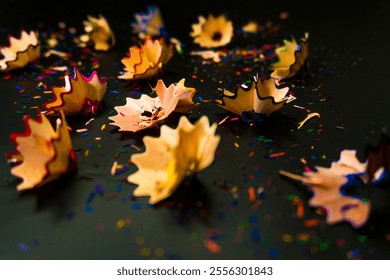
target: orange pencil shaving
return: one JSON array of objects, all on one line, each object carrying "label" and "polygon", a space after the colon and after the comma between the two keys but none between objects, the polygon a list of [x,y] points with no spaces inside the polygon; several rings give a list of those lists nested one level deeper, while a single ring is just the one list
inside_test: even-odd
[{"label": "orange pencil shaving", "polygon": [[296,205],[296,214],[298,218],[302,218],[304,215],[304,208],[303,204],[301,200],[296,200],[292,202],[294,203],[292,204]]},{"label": "orange pencil shaving", "polygon": [[307,227],[314,227],[318,225],[319,224],[319,220],[317,219],[308,219],[310,220],[305,220],[304,222],[304,226]]},{"label": "orange pencil shaving", "polygon": [[274,158],[282,156],[286,155],[285,154],[285,152],[280,152],[278,153],[273,153],[269,155],[269,158]]},{"label": "orange pencil shaving", "polygon": [[220,253],[222,249],[217,243],[211,240],[205,240],[204,242],[204,246],[210,251],[214,253]]},{"label": "orange pencil shaving", "polygon": [[254,187],[249,187],[248,190],[249,200],[251,201],[255,201],[256,197],[256,193]]}]

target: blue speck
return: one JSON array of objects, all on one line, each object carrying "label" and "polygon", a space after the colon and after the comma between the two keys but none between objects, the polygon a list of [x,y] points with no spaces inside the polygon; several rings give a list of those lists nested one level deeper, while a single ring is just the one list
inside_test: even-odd
[{"label": "blue speck", "polygon": [[251,215],[253,216],[248,217],[250,218],[248,219],[251,224],[253,224],[257,223],[257,216]]},{"label": "blue speck", "polygon": [[85,212],[91,213],[92,211],[93,213],[93,209],[90,205],[86,205],[84,208]]},{"label": "blue speck", "polygon": [[225,220],[226,218],[226,214],[223,212],[218,212],[218,219],[221,220]]},{"label": "blue speck", "polygon": [[128,170],[128,166],[124,166],[123,168],[117,170],[115,175],[119,175],[127,171]]},{"label": "blue speck", "polygon": [[103,196],[104,196],[104,188],[103,184],[98,184],[95,186],[95,190],[98,195]]},{"label": "blue speck", "polygon": [[90,192],[87,199],[86,200],[87,205],[88,204],[92,202],[95,197],[95,192]]},{"label": "blue speck", "polygon": [[352,250],[352,258],[353,258],[357,257],[360,253],[360,249],[359,248],[355,248],[357,249]]},{"label": "blue speck", "polygon": [[18,242],[20,243],[17,243],[18,248],[22,251],[25,252],[29,251],[29,245],[28,245],[24,243]]},{"label": "blue speck", "polygon": [[269,255],[270,259],[277,259],[279,255],[279,252],[277,248],[273,247],[271,247],[269,251]]},{"label": "blue speck", "polygon": [[134,203],[132,206],[133,210],[140,210],[142,207],[140,203]]},{"label": "blue speck", "polygon": [[232,201],[231,206],[233,208],[239,207],[238,206],[239,202],[238,201],[237,199],[236,199]]},{"label": "blue speck", "polygon": [[260,232],[258,228],[253,228],[251,234],[252,240],[255,242],[259,242],[261,239]]}]

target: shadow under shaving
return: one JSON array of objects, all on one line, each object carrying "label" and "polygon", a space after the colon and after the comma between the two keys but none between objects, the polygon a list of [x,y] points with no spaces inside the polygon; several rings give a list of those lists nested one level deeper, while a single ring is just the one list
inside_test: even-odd
[{"label": "shadow under shaving", "polygon": [[35,211],[42,211],[46,209],[54,210],[53,211],[58,219],[66,217],[66,215],[72,207],[72,203],[77,195],[76,191],[76,187],[81,185],[76,181],[79,181],[76,175],[77,172],[68,173],[48,183],[36,188],[26,190],[20,193],[20,198],[30,198],[35,195],[36,199],[36,206]]},{"label": "shadow under shaving", "polygon": [[375,185],[366,185],[365,187],[369,189],[368,198],[371,204],[371,212],[369,218],[367,222],[359,231],[363,234],[368,234],[374,239],[378,238],[379,241],[381,239],[390,232],[390,181],[387,180]]},{"label": "shadow under shaving", "polygon": [[[229,130],[229,132],[242,136],[248,133],[252,134],[252,138],[261,135],[262,135],[270,139],[283,139],[285,140],[292,139],[291,131],[296,129],[297,125],[297,121],[296,118],[286,115],[280,112],[275,112],[262,120],[255,123],[251,125],[243,121],[240,116],[235,115],[227,113],[218,114],[218,118],[223,119],[229,116],[229,118],[223,123],[219,126]],[[230,121],[230,119],[239,117],[240,120]]]},{"label": "shadow under shaving", "polygon": [[186,222],[194,218],[199,218],[203,222],[207,223],[210,216],[210,197],[207,189],[199,180],[196,176],[190,176],[185,179],[178,187],[174,194],[168,198],[154,205],[154,208],[158,209],[165,208],[170,210],[172,215],[180,222]]}]

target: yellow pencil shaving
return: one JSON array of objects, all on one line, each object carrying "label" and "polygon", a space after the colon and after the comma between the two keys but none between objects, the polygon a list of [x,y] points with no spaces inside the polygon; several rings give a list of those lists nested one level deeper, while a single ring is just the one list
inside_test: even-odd
[{"label": "yellow pencil shaving", "polygon": [[301,129],[305,123],[309,120],[314,117],[316,117],[320,118],[320,114],[315,112],[311,113],[309,113],[303,121],[299,122],[298,130],[299,129]]},{"label": "yellow pencil shaving", "polygon": [[118,163],[117,161],[114,161],[111,169],[111,175],[114,176],[115,175]]},{"label": "yellow pencil shaving", "polygon": [[287,177],[291,179],[297,180],[300,181],[304,181],[307,179],[303,176],[297,175],[283,170],[279,170],[279,174]]}]

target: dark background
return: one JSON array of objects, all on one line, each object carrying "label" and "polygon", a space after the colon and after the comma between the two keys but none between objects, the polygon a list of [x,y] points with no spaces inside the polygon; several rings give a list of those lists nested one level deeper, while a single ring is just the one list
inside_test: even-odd
[{"label": "dark background", "polygon": [[[378,143],[381,131],[387,131],[390,123],[390,93],[387,87],[390,44],[388,22],[390,4],[379,1],[356,3],[340,7],[340,2],[264,1],[193,1],[189,2],[159,1],[69,1],[61,2],[31,1],[23,4],[13,1],[3,1],[0,11],[0,43],[6,46],[8,35],[18,36],[20,29],[37,30],[43,35],[60,30],[56,24],[62,21],[82,32],[82,22],[88,14],[105,16],[117,37],[117,45],[107,53],[82,50],[67,42],[59,47],[73,55],[70,61],[82,62],[78,67],[86,74],[90,73],[91,56],[99,62],[98,74],[108,78],[108,89],[103,102],[103,110],[88,127],[90,135],[84,137],[74,131],[84,127],[90,117],[71,117],[66,119],[73,130],[71,134],[79,165],[77,174],[32,191],[18,193],[15,186],[20,182],[10,174],[10,168],[5,157],[0,163],[1,176],[0,197],[0,259],[272,259],[390,259],[389,188],[375,189],[370,194],[373,210],[367,225],[357,230],[346,223],[327,225],[324,216],[306,204],[310,194],[301,184],[292,182],[277,175],[280,168],[299,174],[305,169],[300,159],[305,159],[310,167],[325,166],[338,159],[341,149],[355,149],[361,161],[365,159],[365,147]],[[146,135],[159,136],[159,129],[155,128],[135,134],[119,132],[109,124],[108,116],[114,114],[113,107],[124,104],[124,98],[149,89],[148,82],[126,82],[116,78],[123,67],[120,62],[129,47],[139,43],[130,28],[134,13],[145,11],[148,4],[155,4],[160,8],[168,33],[184,42],[183,55],[176,54],[167,65],[163,77],[166,85],[186,78],[186,85],[197,88],[196,98],[212,99],[218,96],[218,88],[224,87],[233,91],[236,85],[251,79],[256,73],[267,74],[264,65],[233,57],[218,64],[203,65],[200,58],[189,56],[190,51],[199,49],[190,39],[191,24],[196,23],[198,15],[225,13],[233,22],[235,33],[231,43],[223,49],[229,51],[258,48],[266,44],[274,46],[293,36],[297,39],[308,31],[310,35],[310,54],[307,68],[287,82],[297,99],[254,127],[238,121],[228,121],[218,127],[217,134],[222,135],[215,162],[191,181],[185,181],[170,201],[156,207],[148,206],[147,197],[133,198],[132,193],[134,186],[126,182],[126,177],[137,169],[127,161],[135,151],[132,144],[143,150],[142,137]],[[8,136],[12,132],[24,131],[23,114],[33,114],[51,96],[36,88],[40,80],[48,86],[63,85],[62,75],[40,75],[45,67],[54,63],[51,59],[40,58],[39,63],[8,75],[0,72],[1,110],[1,154],[15,150]],[[202,103],[199,108],[188,116],[193,123],[202,115],[207,115],[212,122],[221,120],[229,114],[211,102]],[[278,27],[252,35],[242,35],[238,29],[250,20]],[[300,106],[322,115],[298,130],[298,123],[306,117],[307,112],[292,106]],[[264,193],[256,205],[248,199],[247,188],[264,187]],[[129,168],[122,173],[111,177],[110,170],[115,159]],[[219,253],[210,252],[204,245],[205,240],[213,240],[222,247]],[[300,200],[304,206],[304,217],[297,217],[293,198]],[[165,124],[176,127],[179,116],[173,115]],[[285,152],[284,156],[269,160],[271,152]],[[104,186],[104,196],[96,193],[96,185]],[[316,219],[317,225],[308,228],[306,221]],[[274,140],[270,144],[259,141],[260,136]],[[282,12],[289,13],[286,19],[279,18]],[[107,130],[101,130],[102,124],[107,124]],[[38,94],[42,99],[33,99]],[[247,66],[248,72],[241,71]]]}]

